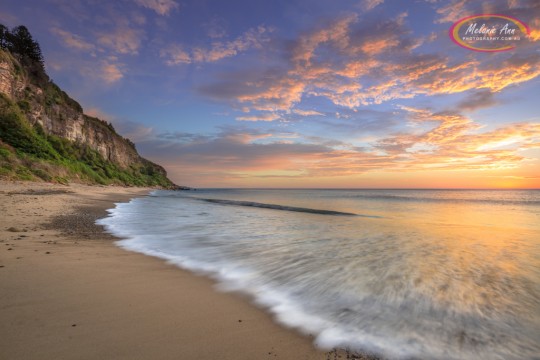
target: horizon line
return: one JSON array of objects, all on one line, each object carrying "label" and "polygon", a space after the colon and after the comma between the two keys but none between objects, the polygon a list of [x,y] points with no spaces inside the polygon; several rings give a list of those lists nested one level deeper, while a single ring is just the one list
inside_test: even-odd
[{"label": "horizon line", "polygon": [[464,190],[487,191],[499,191],[503,190],[506,191],[521,190],[532,191],[536,191],[540,190],[540,188],[398,188],[394,187],[382,188],[376,188],[360,187],[356,188],[350,187],[338,188],[320,187],[322,188],[310,187],[194,187],[188,186],[189,189],[206,189],[229,190],[454,190]]}]

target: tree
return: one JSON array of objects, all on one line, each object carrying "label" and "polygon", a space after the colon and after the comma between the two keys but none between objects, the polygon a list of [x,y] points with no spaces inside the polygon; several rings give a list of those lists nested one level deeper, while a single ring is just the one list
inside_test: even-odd
[{"label": "tree", "polygon": [[10,34],[8,31],[8,49],[13,53],[18,54],[21,60],[30,60],[30,62],[39,63],[43,68],[43,58],[39,44],[33,39],[29,31],[25,26],[21,25],[14,28]]},{"label": "tree", "polygon": [[5,50],[8,46],[8,42],[9,30],[5,25],[1,24],[0,25],[0,48]]}]

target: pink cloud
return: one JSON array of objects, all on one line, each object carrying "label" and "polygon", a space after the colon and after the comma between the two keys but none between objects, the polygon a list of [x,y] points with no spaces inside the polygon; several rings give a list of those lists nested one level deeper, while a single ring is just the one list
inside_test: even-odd
[{"label": "pink cloud", "polygon": [[366,11],[368,11],[376,7],[384,2],[384,0],[363,0],[360,7]]},{"label": "pink cloud", "polygon": [[82,38],[81,36],[68,32],[57,27],[53,27],[51,30],[52,33],[60,37],[64,44],[68,47],[84,51],[92,51],[96,49],[95,45],[90,43]]},{"label": "pink cloud", "polygon": [[112,84],[118,82],[124,76],[118,64],[108,63],[109,62],[104,62],[101,67],[100,77],[108,84]]},{"label": "pink cloud", "polygon": [[174,44],[169,47],[160,51],[160,55],[162,58],[166,58],[165,63],[168,65],[188,64],[192,62],[191,56],[179,45]]},{"label": "pink cloud", "polygon": [[102,32],[98,34],[97,40],[99,44],[112,50],[120,54],[137,54],[142,42],[143,35],[142,31],[131,28],[124,24],[120,24],[114,31]]}]

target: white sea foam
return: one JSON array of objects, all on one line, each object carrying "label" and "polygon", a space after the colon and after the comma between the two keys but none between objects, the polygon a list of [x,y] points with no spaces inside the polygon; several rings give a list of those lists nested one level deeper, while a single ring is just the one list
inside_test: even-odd
[{"label": "white sea foam", "polygon": [[[280,324],[314,336],[316,345],[325,349],[339,347],[370,351],[391,358],[464,359],[534,359],[540,350],[537,340],[540,333],[540,248],[538,226],[535,221],[540,212],[528,202],[525,208],[516,210],[516,202],[511,200],[513,217],[499,211],[506,201],[490,193],[493,203],[454,204],[451,211],[456,217],[446,218],[436,212],[448,211],[448,200],[438,204],[394,203],[387,209],[389,198],[367,210],[355,193],[325,191],[297,192],[216,191],[201,194],[205,197],[262,203],[281,203],[289,207],[324,209],[324,204],[332,211],[355,213],[373,212],[381,218],[328,217],[237,207],[232,208],[191,198],[192,194],[156,192],[149,197],[136,199],[110,210],[110,217],[98,221],[110,232],[125,239],[117,242],[122,248],[161,258],[177,266],[217,279],[217,289],[223,291],[240,291],[252,296],[254,303],[268,310]],[[534,192],[529,195],[521,193],[516,197],[539,196]],[[376,193],[367,201],[373,204]],[[435,194],[447,198],[452,194]]]}]

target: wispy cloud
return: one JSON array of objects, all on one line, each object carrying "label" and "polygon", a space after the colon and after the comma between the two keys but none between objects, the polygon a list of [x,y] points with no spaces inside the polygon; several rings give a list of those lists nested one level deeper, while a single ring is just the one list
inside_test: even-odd
[{"label": "wispy cloud", "polygon": [[179,4],[173,0],[134,0],[139,5],[148,8],[156,12],[157,14],[165,16],[169,15],[173,11],[179,9]]},{"label": "wispy cloud", "polygon": [[260,27],[250,29],[232,41],[213,41],[210,47],[195,47],[188,50],[179,44],[172,44],[160,51],[160,56],[164,58],[167,65],[176,65],[184,63],[196,63],[215,62],[225,58],[232,57],[238,54],[246,51],[250,49],[261,49],[264,43],[270,40],[269,35],[273,30],[267,27],[259,26]]},{"label": "wispy cloud", "polygon": [[469,15],[473,14],[468,10],[466,5],[471,2],[469,0],[453,0],[445,6],[443,6],[437,9],[437,13],[440,17],[435,21],[438,23],[454,22]]},{"label": "wispy cloud", "polygon": [[13,14],[10,13],[5,11],[0,11],[0,23],[4,24],[4,25],[12,27],[17,25],[21,23],[21,22],[18,17]]},{"label": "wispy cloud", "polygon": [[474,92],[469,95],[464,99],[457,104],[458,108],[460,109],[472,111],[483,108],[490,107],[499,103],[495,98],[494,93],[489,90],[481,90]]},{"label": "wispy cloud", "polygon": [[360,5],[363,10],[368,11],[383,3],[385,1],[383,0],[363,0]]},{"label": "wispy cloud", "polygon": [[114,30],[105,32],[106,31],[99,32],[97,38],[97,42],[101,45],[120,54],[137,54],[142,42],[144,35],[143,31],[129,27],[126,23],[120,23]]},{"label": "wispy cloud", "polygon": [[214,17],[209,21],[203,24],[203,28],[207,31],[207,34],[210,38],[215,39],[220,39],[226,37],[227,33],[226,27],[226,23],[222,18],[215,16],[217,17]]},{"label": "wispy cloud", "polygon": [[58,27],[53,27],[51,30],[52,33],[60,37],[65,46],[79,50],[86,51],[92,51],[96,49],[95,45],[87,41],[81,36],[69,32],[62,29]]},{"label": "wispy cloud", "polygon": [[188,52],[183,49],[183,47],[177,44],[174,44],[160,51],[160,56],[166,59],[165,62],[168,65],[188,64],[192,62],[191,56]]},{"label": "wispy cloud", "polygon": [[263,113],[261,114],[237,117],[236,119],[240,121],[273,121],[279,119],[280,117],[279,115],[272,113]]},{"label": "wispy cloud", "polygon": [[99,75],[99,77],[103,79],[107,84],[112,84],[118,82],[124,76],[120,68],[120,65],[115,63],[107,62],[109,61],[104,61],[101,66],[101,71]]},{"label": "wispy cloud", "polygon": [[291,111],[295,114],[302,116],[324,116],[324,114],[320,112],[313,110],[306,110],[298,109],[294,109]]},{"label": "wispy cloud", "polygon": [[117,83],[124,77],[125,71],[125,65],[118,61],[117,57],[109,57],[101,59],[97,62],[92,62],[88,61],[77,65],[79,73],[85,78],[100,86],[105,85],[109,86]]}]

